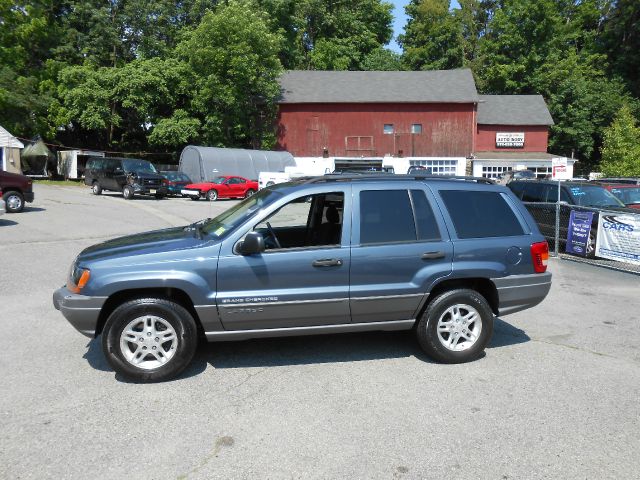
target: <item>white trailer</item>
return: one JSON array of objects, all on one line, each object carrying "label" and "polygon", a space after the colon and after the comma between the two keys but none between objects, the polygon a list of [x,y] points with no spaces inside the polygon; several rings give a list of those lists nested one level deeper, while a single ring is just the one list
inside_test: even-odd
[{"label": "white trailer", "polygon": [[80,150],[68,150],[66,151],[59,151],[57,161],[57,174],[67,179],[78,179],[83,178],[87,160],[91,157],[105,157],[105,153],[100,151]]}]

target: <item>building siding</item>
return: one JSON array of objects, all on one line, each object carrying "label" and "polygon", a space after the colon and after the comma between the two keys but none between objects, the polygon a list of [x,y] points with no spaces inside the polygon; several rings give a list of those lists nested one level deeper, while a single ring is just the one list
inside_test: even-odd
[{"label": "building siding", "polygon": [[[546,152],[548,143],[548,126],[533,126],[522,125],[518,126],[510,125],[485,125],[479,124],[477,128],[476,144],[475,151],[504,151],[527,152]],[[496,132],[525,132],[525,142],[523,148],[500,148],[496,147]]]},{"label": "building siding", "polygon": [[[387,104],[330,103],[326,104],[283,104],[279,105],[277,148],[301,157],[313,157],[322,156],[325,150],[328,156],[363,157],[392,155],[441,157],[465,157],[470,155],[473,149],[474,129],[474,103],[463,104],[443,103],[439,104],[409,103]],[[411,134],[412,124],[421,124],[423,133]],[[384,134],[384,124],[393,124],[394,134]]]}]

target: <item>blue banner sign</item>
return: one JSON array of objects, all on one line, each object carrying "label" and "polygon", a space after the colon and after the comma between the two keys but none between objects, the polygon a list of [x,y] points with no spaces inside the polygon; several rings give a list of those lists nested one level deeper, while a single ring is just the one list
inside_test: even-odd
[{"label": "blue banner sign", "polygon": [[584,256],[586,256],[588,241],[593,219],[593,212],[581,212],[572,210],[570,213],[569,226],[568,230],[566,247],[565,252]]}]

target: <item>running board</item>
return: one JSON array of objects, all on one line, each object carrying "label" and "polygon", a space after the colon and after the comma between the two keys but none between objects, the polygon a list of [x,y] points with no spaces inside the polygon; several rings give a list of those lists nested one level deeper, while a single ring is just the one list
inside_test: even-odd
[{"label": "running board", "polygon": [[206,337],[209,342],[220,341],[227,341],[244,340],[254,338],[297,336],[342,333],[351,332],[374,331],[387,331],[410,330],[415,323],[415,319],[394,321],[348,324],[326,325],[302,327],[245,330],[223,331],[214,331],[205,333]]}]

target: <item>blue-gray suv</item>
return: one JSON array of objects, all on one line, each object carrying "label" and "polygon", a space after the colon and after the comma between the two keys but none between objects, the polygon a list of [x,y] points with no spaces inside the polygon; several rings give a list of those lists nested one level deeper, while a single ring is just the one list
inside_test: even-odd
[{"label": "blue-gray suv", "polygon": [[91,338],[102,334],[103,352],[113,368],[128,379],[147,382],[164,380],[178,375],[191,361],[200,336],[210,341],[240,340],[249,338],[379,330],[415,330],[420,346],[435,360],[450,363],[465,362],[479,357],[490,339],[495,315],[503,315],[535,306],[545,298],[551,286],[551,274],[547,272],[548,246],[528,211],[509,189],[482,179],[423,177],[404,175],[330,175],[275,185],[263,190],[217,216],[184,227],[165,229],[111,240],[85,249],[71,265],[67,285],[54,293],[53,303],[76,329]]}]

